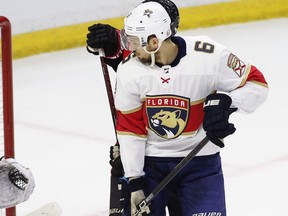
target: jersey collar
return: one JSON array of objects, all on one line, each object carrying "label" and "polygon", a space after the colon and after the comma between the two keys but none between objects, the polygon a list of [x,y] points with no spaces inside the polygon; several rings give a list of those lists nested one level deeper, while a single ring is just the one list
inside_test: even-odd
[{"label": "jersey collar", "polygon": [[[186,56],[186,43],[184,39],[178,36],[174,36],[176,37],[171,37],[172,42],[178,45],[178,53],[175,59],[170,65],[172,67],[174,67],[178,65],[182,57]],[[156,62],[155,64],[159,67],[162,67],[163,65]]]}]

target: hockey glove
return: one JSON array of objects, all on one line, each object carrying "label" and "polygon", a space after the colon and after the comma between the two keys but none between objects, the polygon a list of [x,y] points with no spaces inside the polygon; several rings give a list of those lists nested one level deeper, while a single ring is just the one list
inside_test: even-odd
[{"label": "hockey glove", "polygon": [[110,160],[109,162],[112,168],[111,171],[111,175],[117,177],[123,177],[123,172],[124,174],[123,167],[120,156],[120,147],[119,145],[115,145],[110,147]]},{"label": "hockey glove", "polygon": [[217,94],[212,94],[207,97],[205,102],[204,105],[204,111],[205,113],[203,123],[203,127],[206,132],[206,134],[211,141],[216,145],[220,147],[224,147],[224,143],[219,139],[222,139],[229,135],[233,134],[236,130],[233,123],[229,123],[229,118],[230,114],[231,114],[237,110],[237,108],[230,108],[232,101],[232,100],[228,95],[224,94],[220,94],[216,93]]},{"label": "hockey glove", "polygon": [[[146,180],[145,182],[145,177],[141,176],[143,177],[133,178],[129,180],[125,178],[120,179],[122,187],[122,190],[120,202],[122,208],[124,208],[124,214],[128,216],[133,215],[137,212],[137,208],[141,201],[145,199],[145,195],[144,194],[143,189],[145,186]],[[142,216],[147,215],[150,213],[150,209],[148,205],[145,208],[141,210],[138,216]]]},{"label": "hockey glove", "polygon": [[30,169],[24,167],[10,158],[11,159],[5,159],[0,161],[0,208],[6,208],[14,206],[25,201],[29,198],[33,191],[35,186],[34,178]]},{"label": "hockey glove", "polygon": [[106,25],[98,23],[88,27],[89,32],[87,35],[87,39],[86,44],[87,42],[87,48],[88,52],[98,55],[99,54],[98,49],[103,49],[105,53],[105,56],[109,57],[113,57],[117,55],[120,52],[119,34],[115,28],[109,25]]}]

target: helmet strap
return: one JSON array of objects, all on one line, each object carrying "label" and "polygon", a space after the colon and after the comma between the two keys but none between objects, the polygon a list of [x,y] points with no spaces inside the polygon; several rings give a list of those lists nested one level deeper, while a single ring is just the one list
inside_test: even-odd
[{"label": "helmet strap", "polygon": [[147,47],[143,47],[144,51],[149,54],[150,54],[151,58],[150,68],[151,66],[152,68],[155,64],[155,53],[158,52],[162,44],[162,40],[157,40],[159,41],[157,49],[154,51],[149,51],[145,48]]}]

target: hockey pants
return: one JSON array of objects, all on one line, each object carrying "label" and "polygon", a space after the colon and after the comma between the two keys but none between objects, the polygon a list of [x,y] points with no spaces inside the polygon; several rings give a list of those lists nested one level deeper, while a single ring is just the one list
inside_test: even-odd
[{"label": "hockey pants", "polygon": [[[226,216],[225,196],[224,189],[224,183],[221,165],[221,159],[219,153],[213,155],[196,157],[191,160],[163,190],[163,191],[158,194],[152,202],[151,206],[152,212],[148,215],[155,216],[166,216],[165,209],[172,195],[171,191],[178,191],[178,197],[181,207],[183,216]],[[171,158],[145,157],[145,167],[144,169],[148,183],[145,192],[146,196],[160,183],[163,178],[169,174],[182,158]]]}]

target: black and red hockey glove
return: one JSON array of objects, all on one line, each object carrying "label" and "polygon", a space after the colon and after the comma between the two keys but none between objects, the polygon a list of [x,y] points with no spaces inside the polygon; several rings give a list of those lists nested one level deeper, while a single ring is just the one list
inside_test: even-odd
[{"label": "black and red hockey glove", "polygon": [[105,24],[98,23],[88,27],[89,32],[87,35],[87,42],[86,40],[87,48],[88,52],[99,55],[98,49],[103,49],[106,57],[112,57],[116,56],[119,52],[121,47],[119,41],[119,34],[117,31],[117,29],[109,25]]},{"label": "black and red hockey glove", "polygon": [[229,135],[233,134],[236,130],[233,123],[229,123],[229,118],[230,114],[231,114],[237,110],[237,108],[230,108],[232,101],[232,100],[229,96],[225,94],[216,93],[208,96],[207,97],[204,104],[204,111],[205,113],[203,123],[203,127],[206,132],[206,134],[211,141],[212,142],[216,145],[220,147],[224,147],[224,144],[221,139],[222,139]]}]

